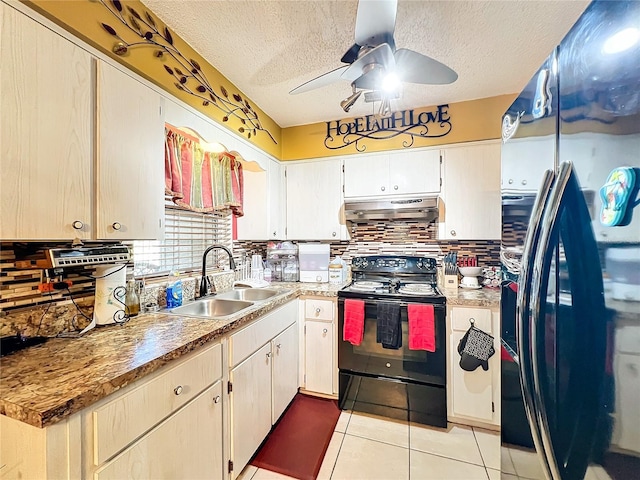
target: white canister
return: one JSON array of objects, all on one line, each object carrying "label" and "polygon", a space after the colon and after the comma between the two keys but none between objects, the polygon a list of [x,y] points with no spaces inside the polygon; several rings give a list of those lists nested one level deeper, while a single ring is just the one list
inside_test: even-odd
[{"label": "white canister", "polygon": [[121,320],[123,316],[125,309],[124,299],[126,291],[126,268],[122,265],[103,265],[96,267],[95,276],[98,277],[96,281],[95,298],[93,317],[96,325],[107,325],[116,323],[116,319]]},{"label": "white canister", "polygon": [[330,263],[328,270],[329,279],[329,283],[334,284],[341,284],[343,281],[343,267],[341,263]]}]

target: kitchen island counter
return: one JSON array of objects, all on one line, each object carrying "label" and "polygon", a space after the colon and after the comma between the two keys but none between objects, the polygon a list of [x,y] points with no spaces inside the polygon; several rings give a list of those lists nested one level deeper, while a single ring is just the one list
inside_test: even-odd
[{"label": "kitchen island counter", "polygon": [[52,338],[43,344],[3,357],[0,364],[0,414],[42,428],[52,425],[187,354],[249,323],[276,308],[300,296],[307,295],[335,297],[342,285],[290,283],[275,283],[271,286],[280,289],[281,293],[266,301],[219,320],[213,320],[177,315],[164,311],[139,315],[126,324],[98,327],[79,338]]}]

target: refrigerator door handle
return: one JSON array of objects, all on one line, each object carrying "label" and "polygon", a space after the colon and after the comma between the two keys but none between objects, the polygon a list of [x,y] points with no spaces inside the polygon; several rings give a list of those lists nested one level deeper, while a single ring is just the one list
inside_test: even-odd
[{"label": "refrigerator door handle", "polygon": [[[584,477],[596,432],[596,426],[600,409],[600,389],[603,380],[606,351],[606,312],[604,301],[602,276],[598,251],[588,210],[571,162],[562,163],[542,220],[538,247],[534,259],[531,282],[531,364],[533,376],[534,402],[547,465],[553,478],[558,480]],[[571,282],[571,304],[573,321],[580,324],[580,346],[587,354],[580,358],[580,363],[571,365],[568,391],[581,396],[575,404],[580,410],[578,419],[573,426],[572,442],[565,452],[560,445],[554,445],[550,429],[549,417],[543,389],[552,388],[545,383],[546,353],[545,330],[545,311],[551,259],[556,249],[552,242],[555,231],[560,233],[564,241],[564,255]],[[589,372],[588,376],[579,374],[585,371]],[[563,215],[565,209],[570,213]]]},{"label": "refrigerator door handle", "polygon": [[544,174],[541,187],[534,203],[525,241],[525,245],[522,257],[522,264],[517,301],[516,312],[516,337],[518,350],[519,370],[525,409],[531,430],[534,445],[542,461],[546,477],[551,479],[551,473],[545,465],[543,454],[543,444],[541,434],[536,415],[538,408],[535,406],[531,349],[531,334],[530,297],[533,268],[533,259],[538,248],[542,217],[548,203],[554,180],[554,174],[553,170],[547,170]]}]

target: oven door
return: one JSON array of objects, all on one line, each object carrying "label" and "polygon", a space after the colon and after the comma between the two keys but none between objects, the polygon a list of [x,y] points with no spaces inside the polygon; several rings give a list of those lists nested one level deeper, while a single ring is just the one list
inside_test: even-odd
[{"label": "oven door", "polygon": [[365,299],[365,319],[364,338],[360,345],[355,346],[341,338],[344,326],[344,299],[338,298],[338,319],[339,323],[338,336],[338,364],[341,372],[383,377],[446,386],[446,326],[445,322],[446,312],[444,305],[434,305],[434,314],[436,347],[435,352],[429,352],[422,350],[410,350],[408,333],[407,302],[399,301],[383,300],[384,302],[399,303],[401,307],[402,345],[399,349],[384,349],[381,344],[376,342],[378,300],[372,299]]}]

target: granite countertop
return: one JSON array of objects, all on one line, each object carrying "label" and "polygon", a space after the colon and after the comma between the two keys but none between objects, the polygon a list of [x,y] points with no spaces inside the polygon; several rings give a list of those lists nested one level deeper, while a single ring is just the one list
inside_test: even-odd
[{"label": "granite countertop", "polygon": [[126,324],[98,327],[79,338],[53,338],[44,343],[4,357],[0,361],[0,413],[34,426],[42,428],[56,423],[186,354],[302,295],[335,297],[342,285],[295,283],[273,283],[271,287],[279,288],[283,292],[264,302],[220,320],[211,320],[170,314],[165,311],[139,315]]},{"label": "granite countertop", "polygon": [[500,301],[501,293],[500,289],[493,289],[484,287],[480,289],[465,289],[461,288],[453,289],[442,289],[443,294],[446,296],[447,304],[450,305],[471,306],[484,307],[500,307]]},{"label": "granite countertop", "polygon": [[[297,283],[272,283],[271,288],[282,289],[281,293],[271,299],[220,320],[210,320],[171,314],[166,311],[139,315],[126,324],[95,328],[81,338],[54,338],[41,345],[35,346],[2,358],[0,376],[0,413],[40,428],[52,425],[94,403],[176,359],[248,323],[299,296],[316,296],[335,297],[344,284],[312,283]],[[478,290],[445,291],[448,304],[491,307],[499,305],[500,291],[483,288]]]}]

